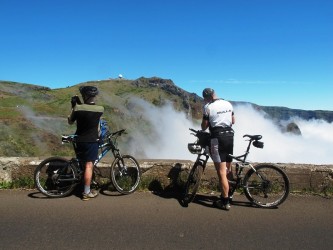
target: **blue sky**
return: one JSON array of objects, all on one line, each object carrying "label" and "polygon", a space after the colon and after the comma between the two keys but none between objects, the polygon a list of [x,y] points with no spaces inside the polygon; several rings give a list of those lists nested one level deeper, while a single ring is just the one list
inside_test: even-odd
[{"label": "blue sky", "polygon": [[5,80],[35,84],[55,88],[61,88],[87,81],[114,78],[121,74],[128,79],[156,76],[173,80],[176,85],[186,90],[201,95],[202,88],[213,87],[220,97],[234,101],[246,101],[266,106],[281,106],[309,110],[333,110],[333,0],[323,0],[177,0],[160,1],[156,0],[96,0],[92,1],[80,0],[1,0],[0,14],[0,80]]}]

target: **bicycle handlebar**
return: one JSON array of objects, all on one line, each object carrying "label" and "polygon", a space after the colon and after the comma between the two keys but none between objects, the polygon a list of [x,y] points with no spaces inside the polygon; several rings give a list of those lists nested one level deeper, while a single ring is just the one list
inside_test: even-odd
[{"label": "bicycle handlebar", "polygon": [[114,136],[118,135],[116,136],[121,136],[123,133],[126,134],[125,129],[123,129],[112,133],[109,135],[110,137]]},{"label": "bicycle handlebar", "polygon": [[198,131],[191,128],[189,128],[189,130],[195,133],[198,133]]},{"label": "bicycle handlebar", "polygon": [[[65,143],[70,143],[74,142],[77,136],[78,135],[72,134],[70,135],[62,135],[62,142]],[[123,129],[118,131],[117,131],[110,134],[109,137],[117,136],[121,136],[122,134],[126,134],[125,129]]]},{"label": "bicycle handlebar", "polygon": [[78,136],[76,135],[62,135],[62,142],[65,143],[69,143],[74,142],[76,137]]}]

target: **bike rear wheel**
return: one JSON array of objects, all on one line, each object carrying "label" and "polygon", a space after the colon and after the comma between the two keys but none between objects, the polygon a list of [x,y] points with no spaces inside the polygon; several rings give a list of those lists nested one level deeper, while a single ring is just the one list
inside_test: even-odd
[{"label": "bike rear wheel", "polygon": [[111,179],[114,186],[117,190],[119,192],[123,194],[128,194],[132,193],[138,188],[141,178],[141,170],[139,165],[135,158],[129,155],[123,155],[122,158],[116,158],[112,164],[111,169]]},{"label": "bike rear wheel", "polygon": [[69,160],[59,157],[51,157],[41,162],[37,167],[34,173],[34,179],[35,185],[40,192],[49,197],[59,198],[64,197],[70,194],[74,189],[77,183],[76,179],[77,173],[75,168],[71,164]]},{"label": "bike rear wheel", "polygon": [[204,169],[204,167],[199,163],[195,163],[192,168],[189,174],[185,187],[183,200],[183,204],[186,206],[193,201],[200,185],[200,183]]},{"label": "bike rear wheel", "polygon": [[252,169],[248,171],[244,178],[244,192],[247,198],[254,204],[258,206],[267,208],[276,207],[281,204],[285,201],[289,194],[289,180],[287,176],[283,170],[276,166],[271,164],[262,164],[255,166],[255,171]]}]

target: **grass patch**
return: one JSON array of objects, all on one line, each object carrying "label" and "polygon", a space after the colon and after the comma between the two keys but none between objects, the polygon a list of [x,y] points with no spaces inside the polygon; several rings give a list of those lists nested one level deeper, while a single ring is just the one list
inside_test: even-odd
[{"label": "grass patch", "polygon": [[29,177],[22,177],[20,178],[19,178],[10,182],[0,182],[0,189],[18,189],[22,188],[27,189],[31,189],[35,188],[35,186],[33,178]]},{"label": "grass patch", "polygon": [[151,176],[142,176],[140,182],[138,189],[138,190],[145,191],[162,191],[164,188],[162,184],[158,179],[158,178]]}]

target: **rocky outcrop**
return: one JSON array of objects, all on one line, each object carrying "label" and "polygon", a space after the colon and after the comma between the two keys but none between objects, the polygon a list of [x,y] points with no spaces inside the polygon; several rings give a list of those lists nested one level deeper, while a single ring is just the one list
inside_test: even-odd
[{"label": "rocky outcrop", "polygon": [[199,118],[201,115],[201,110],[203,99],[194,93],[190,93],[178,87],[174,84],[172,80],[168,79],[164,79],[156,77],[148,78],[141,77],[131,83],[137,87],[146,88],[148,87],[153,88],[159,88],[172,95],[180,97],[182,100],[182,110],[186,111],[187,117]]},{"label": "rocky outcrop", "polygon": [[293,122],[292,122],[288,124],[286,128],[286,132],[291,133],[297,135],[302,135],[301,131],[297,124]]},{"label": "rocky outcrop", "polygon": [[168,79],[164,79],[156,77],[148,78],[147,78],[142,77],[132,82],[132,84],[136,85],[138,87],[156,87],[160,88],[173,95],[176,95],[182,97],[185,95],[186,95],[186,91],[183,90],[175,85],[172,80]]}]

